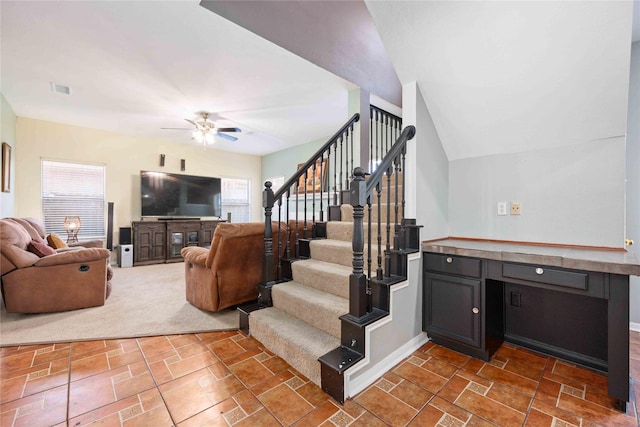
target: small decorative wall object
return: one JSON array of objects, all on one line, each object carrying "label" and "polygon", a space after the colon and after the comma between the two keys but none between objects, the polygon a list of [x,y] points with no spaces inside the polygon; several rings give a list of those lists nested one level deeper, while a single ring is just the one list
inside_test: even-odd
[{"label": "small decorative wall object", "polygon": [[[313,165],[307,170],[306,179],[306,193],[312,193],[319,192],[322,187],[323,192],[327,190],[327,177],[326,175],[327,159],[318,159],[316,162],[315,172]],[[299,179],[297,187],[298,193],[305,193],[305,175],[302,175]],[[304,164],[300,162],[297,166],[298,171]],[[314,171],[315,173],[315,180],[314,177]]]},{"label": "small decorative wall object", "polygon": [[4,142],[2,144],[2,192],[11,192],[10,178],[11,180],[11,147],[8,143]]},{"label": "small decorative wall object", "polygon": [[186,169],[186,163],[185,159],[181,159],[181,171],[185,171]]},{"label": "small decorative wall object", "polygon": [[165,154],[160,154],[160,166],[163,167],[165,166]]}]

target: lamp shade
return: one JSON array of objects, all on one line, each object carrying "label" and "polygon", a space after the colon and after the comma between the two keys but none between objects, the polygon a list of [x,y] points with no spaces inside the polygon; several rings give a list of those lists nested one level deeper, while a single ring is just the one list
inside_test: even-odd
[{"label": "lamp shade", "polygon": [[77,231],[80,229],[81,223],[80,217],[76,216],[66,216],[64,222],[64,227],[67,232]]}]

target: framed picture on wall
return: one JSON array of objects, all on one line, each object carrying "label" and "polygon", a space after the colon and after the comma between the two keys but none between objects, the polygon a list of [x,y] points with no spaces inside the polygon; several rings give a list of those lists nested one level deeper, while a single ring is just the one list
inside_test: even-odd
[{"label": "framed picture on wall", "polygon": [[[326,173],[327,159],[318,160],[316,161],[315,172],[315,180],[314,177],[314,167],[312,166],[307,170],[306,179],[306,192],[309,193],[320,192],[320,189],[326,191],[327,178]],[[302,175],[299,179],[297,187],[298,193],[305,193],[305,175]],[[305,163],[301,163],[297,165],[298,171]]]},{"label": "framed picture on wall", "polygon": [[8,143],[4,142],[2,144],[2,192],[10,192],[11,188],[10,182],[11,176],[11,147]]}]

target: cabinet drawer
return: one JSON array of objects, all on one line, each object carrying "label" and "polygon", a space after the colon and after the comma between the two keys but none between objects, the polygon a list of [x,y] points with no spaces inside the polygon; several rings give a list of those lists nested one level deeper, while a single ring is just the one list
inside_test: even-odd
[{"label": "cabinet drawer", "polygon": [[480,278],[482,272],[480,259],[463,257],[451,255],[441,254],[425,253],[425,266],[426,270],[436,272],[459,275]]},{"label": "cabinet drawer", "polygon": [[511,278],[524,280],[559,286],[569,288],[587,291],[589,283],[589,275],[585,273],[541,266],[518,264],[508,263],[504,262],[503,265],[502,275],[506,278]]}]

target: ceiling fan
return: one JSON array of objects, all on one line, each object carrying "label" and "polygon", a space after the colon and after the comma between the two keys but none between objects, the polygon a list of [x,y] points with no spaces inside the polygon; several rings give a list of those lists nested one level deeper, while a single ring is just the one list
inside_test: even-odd
[{"label": "ceiling fan", "polygon": [[241,132],[241,129],[234,127],[228,127],[224,128],[215,126],[214,122],[209,119],[210,113],[206,112],[199,112],[200,119],[192,120],[188,119],[184,119],[195,127],[193,128],[161,128],[164,129],[189,130],[193,132],[192,137],[205,145],[214,143],[214,135],[230,141],[236,141],[238,138],[222,132]]}]

